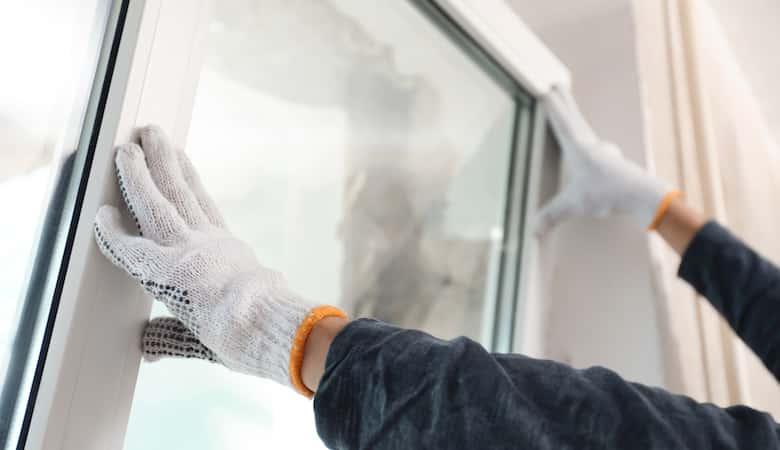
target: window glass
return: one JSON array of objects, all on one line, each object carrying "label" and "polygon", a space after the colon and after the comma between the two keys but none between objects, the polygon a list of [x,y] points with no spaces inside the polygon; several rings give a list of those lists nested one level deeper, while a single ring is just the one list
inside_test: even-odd
[{"label": "window glass", "polygon": [[[415,6],[407,2],[245,0],[213,2],[186,147],[233,232],[251,244],[261,262],[286,274],[290,285],[313,303],[337,304],[354,316],[370,316],[403,326],[421,328],[445,339],[464,334],[489,346],[496,298],[515,123],[529,112]],[[187,360],[144,364],[140,370],[125,449],[182,449],[323,448],[315,432],[311,402],[272,382],[233,373],[221,367]],[[158,304],[153,314],[167,314]]]},{"label": "window glass", "polygon": [[94,78],[110,5],[108,0],[12,0],[0,2],[0,54],[3,60],[0,76],[0,203],[4,216],[0,223],[0,370],[0,448],[15,448],[21,417],[25,409],[52,296],[52,288],[62,257],[64,236],[69,227],[74,201],[71,189],[81,173],[76,153]]}]

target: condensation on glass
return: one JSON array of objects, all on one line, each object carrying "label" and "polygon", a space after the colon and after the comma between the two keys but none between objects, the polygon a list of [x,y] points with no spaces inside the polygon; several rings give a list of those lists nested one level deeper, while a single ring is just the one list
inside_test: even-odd
[{"label": "condensation on glass", "polygon": [[[203,61],[186,144],[189,153],[235,234],[252,244],[261,263],[285,273],[291,286],[314,304],[338,304],[354,317],[369,316],[407,327],[420,328],[444,339],[464,335],[490,345],[496,303],[512,152],[520,116],[529,112],[411,2],[245,0],[213,1]],[[165,361],[141,367],[125,448],[135,450],[155,448],[221,449],[280,448],[322,448],[315,431],[311,403],[289,390],[268,381],[240,375],[202,361]],[[157,305],[154,314],[166,313]]]},{"label": "condensation on glass", "polygon": [[81,138],[84,128],[91,130],[85,119],[111,4],[109,0],[12,0],[0,3],[0,54],[3,58],[0,73],[0,206],[3,212],[0,222],[0,380],[0,448],[16,448],[16,442],[28,397],[58,273],[75,200],[74,192],[82,173],[84,143]]}]

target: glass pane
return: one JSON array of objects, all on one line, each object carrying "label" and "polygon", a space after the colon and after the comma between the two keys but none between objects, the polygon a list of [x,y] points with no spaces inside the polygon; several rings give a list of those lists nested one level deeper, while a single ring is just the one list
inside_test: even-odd
[{"label": "glass pane", "polygon": [[0,53],[3,57],[3,67],[0,71],[0,204],[7,216],[0,223],[0,316],[0,448],[16,448],[16,437],[29,394],[32,374],[39,352],[43,329],[49,310],[53,286],[62,256],[62,245],[74,204],[72,189],[81,172],[76,153],[94,78],[110,5],[107,0],[13,0],[0,3]]},{"label": "glass pane", "polygon": [[[291,286],[313,302],[339,304],[354,316],[371,316],[408,327],[420,328],[445,338],[466,335],[489,345],[495,304],[515,115],[529,113],[411,2],[231,0],[214,2],[186,147],[234,233],[251,243],[262,263],[286,273]],[[222,367],[190,361],[169,361],[141,366],[125,449],[192,449],[323,448],[315,432],[310,402],[273,382],[232,373]],[[154,314],[166,314],[158,304]]]}]

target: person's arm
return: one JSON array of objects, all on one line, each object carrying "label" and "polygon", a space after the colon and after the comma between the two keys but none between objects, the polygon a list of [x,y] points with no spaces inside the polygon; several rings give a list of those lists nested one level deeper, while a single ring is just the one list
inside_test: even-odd
[{"label": "person's arm", "polygon": [[716,308],[740,337],[759,357],[776,378],[780,381],[780,269],[759,255],[716,223],[705,221],[703,217],[679,200],[674,200],[659,223],[657,231],[682,257],[678,273]]},{"label": "person's arm", "polygon": [[688,206],[680,199],[673,199],[668,208],[660,219],[656,230],[669,246],[673,248],[681,257],[690,243],[699,231],[707,222],[703,216]]},{"label": "person's arm", "polygon": [[444,341],[419,331],[403,329],[369,319],[360,319],[347,324],[331,343],[324,374],[313,402],[318,432],[327,446],[336,449],[493,449],[598,450],[655,449],[780,450],[780,428],[768,414],[740,406],[723,409],[658,389],[628,382],[610,370],[600,367],[578,370],[557,362],[529,358],[519,355],[491,354],[477,343],[466,338]]},{"label": "person's arm", "polygon": [[682,258],[678,274],[711,302],[748,346],[756,353],[780,381],[780,272],[774,265],[760,256],[717,224],[707,220],[680,200],[681,194],[666,183],[654,177],[623,157],[615,146],[598,138],[579,112],[573,99],[567,92],[553,91],[545,101],[549,116],[564,154],[564,161],[571,166],[572,179],[539,215],[538,230],[542,235],[558,223],[575,215],[625,213],[631,215],[643,226],[657,231]]},{"label": "person's arm", "polygon": [[316,390],[314,406],[319,434],[330,448],[725,448],[778,448],[777,429],[768,416],[742,407],[722,410],[654,389],[628,383],[606,369],[596,368],[579,371],[561,364],[510,355],[492,355],[470,340],[440,341],[418,331],[401,329],[369,320],[347,321],[343,312],[328,306],[311,308],[289,289],[281,275],[258,264],[252,252],[228,231],[183,154],[173,151],[158,129],[148,128],[141,132],[142,149],[134,144],[121,148],[117,156],[120,189],[142,235],[125,230],[114,207],[102,207],[95,222],[95,236],[103,255],[134,277],[176,317],[155,319],[147,326],[143,342],[146,359],[174,356],[203,358],[246,373],[269,378],[310,396]]}]

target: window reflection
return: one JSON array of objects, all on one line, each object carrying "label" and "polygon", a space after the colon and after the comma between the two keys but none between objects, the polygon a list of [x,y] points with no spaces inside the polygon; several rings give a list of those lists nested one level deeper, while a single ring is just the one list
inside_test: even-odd
[{"label": "window reflection", "polygon": [[14,447],[27,401],[40,346],[63,250],[63,240],[74,206],[69,191],[81,174],[81,168],[75,161],[81,130],[92,125],[84,121],[111,2],[107,0],[42,0],[32,1],[11,0],[0,3],[0,54],[4,58],[0,74],[0,204],[4,213],[0,228],[0,384],[0,448]]},{"label": "window reflection", "polygon": [[[312,302],[337,304],[355,316],[370,316],[405,326],[421,328],[442,337],[465,335],[486,342],[484,323],[495,299],[495,275],[503,221],[515,110],[514,100],[408,2],[234,0],[214,2],[186,148],[234,232],[253,246],[261,262],[284,273],[293,287]],[[238,375],[218,367],[183,360],[144,365],[141,370],[126,443],[128,449],[149,448],[148,435],[158,436],[159,448],[232,449],[279,445],[284,448],[321,448],[311,420],[311,404],[272,382]],[[157,305],[154,314],[166,313]]]}]

